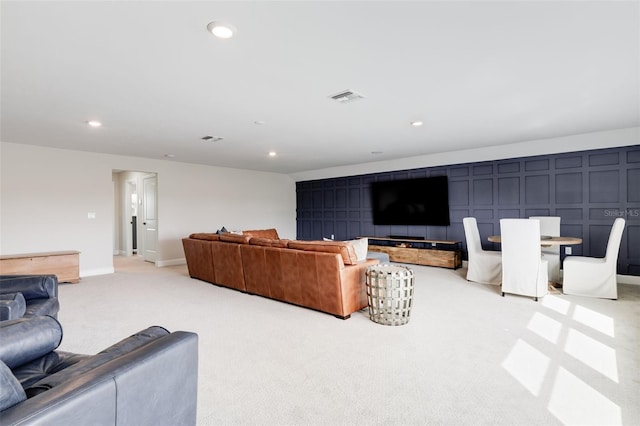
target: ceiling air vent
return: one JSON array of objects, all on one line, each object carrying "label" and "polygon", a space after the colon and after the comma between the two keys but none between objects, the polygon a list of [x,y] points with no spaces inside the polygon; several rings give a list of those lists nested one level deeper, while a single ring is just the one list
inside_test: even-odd
[{"label": "ceiling air vent", "polygon": [[223,137],[213,136],[208,135],[201,138],[201,139],[205,141],[217,142],[222,140],[224,139]]},{"label": "ceiling air vent", "polygon": [[337,102],[342,104],[350,102],[364,98],[364,96],[355,92],[351,90],[346,90],[341,92],[334,95],[331,95],[330,98]]}]

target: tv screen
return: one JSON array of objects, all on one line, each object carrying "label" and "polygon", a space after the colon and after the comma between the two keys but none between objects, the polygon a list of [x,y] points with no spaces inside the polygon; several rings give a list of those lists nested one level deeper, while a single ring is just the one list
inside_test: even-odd
[{"label": "tv screen", "polygon": [[448,197],[448,182],[446,176],[374,182],[371,186],[371,198],[373,210],[373,221],[375,225],[425,225],[446,226],[450,225]]}]

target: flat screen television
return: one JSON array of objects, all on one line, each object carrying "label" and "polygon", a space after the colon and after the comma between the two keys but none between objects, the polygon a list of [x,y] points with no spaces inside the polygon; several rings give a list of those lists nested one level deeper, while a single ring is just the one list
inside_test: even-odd
[{"label": "flat screen television", "polygon": [[448,181],[446,176],[373,182],[371,186],[371,197],[373,212],[373,219],[374,225],[422,225],[445,226],[450,225],[448,194]]}]

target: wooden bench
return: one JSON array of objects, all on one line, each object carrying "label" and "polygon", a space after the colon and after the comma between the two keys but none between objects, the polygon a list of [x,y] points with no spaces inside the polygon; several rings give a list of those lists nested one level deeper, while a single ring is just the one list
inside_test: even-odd
[{"label": "wooden bench", "polygon": [[53,274],[57,276],[59,282],[65,282],[78,283],[80,279],[79,272],[79,251],[55,251],[53,252],[31,253],[24,254],[0,255],[0,273],[9,275],[12,274]]}]

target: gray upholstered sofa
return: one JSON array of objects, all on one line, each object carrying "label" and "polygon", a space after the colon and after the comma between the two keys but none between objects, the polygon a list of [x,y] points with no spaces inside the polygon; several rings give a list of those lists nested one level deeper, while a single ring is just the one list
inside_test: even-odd
[{"label": "gray upholstered sofa", "polygon": [[33,316],[0,322],[0,422],[3,426],[40,424],[51,425],[196,425],[197,390],[198,339],[196,334],[188,332],[169,332],[161,327],[149,327],[92,356],[55,351],[62,338],[62,326],[51,316]]}]

